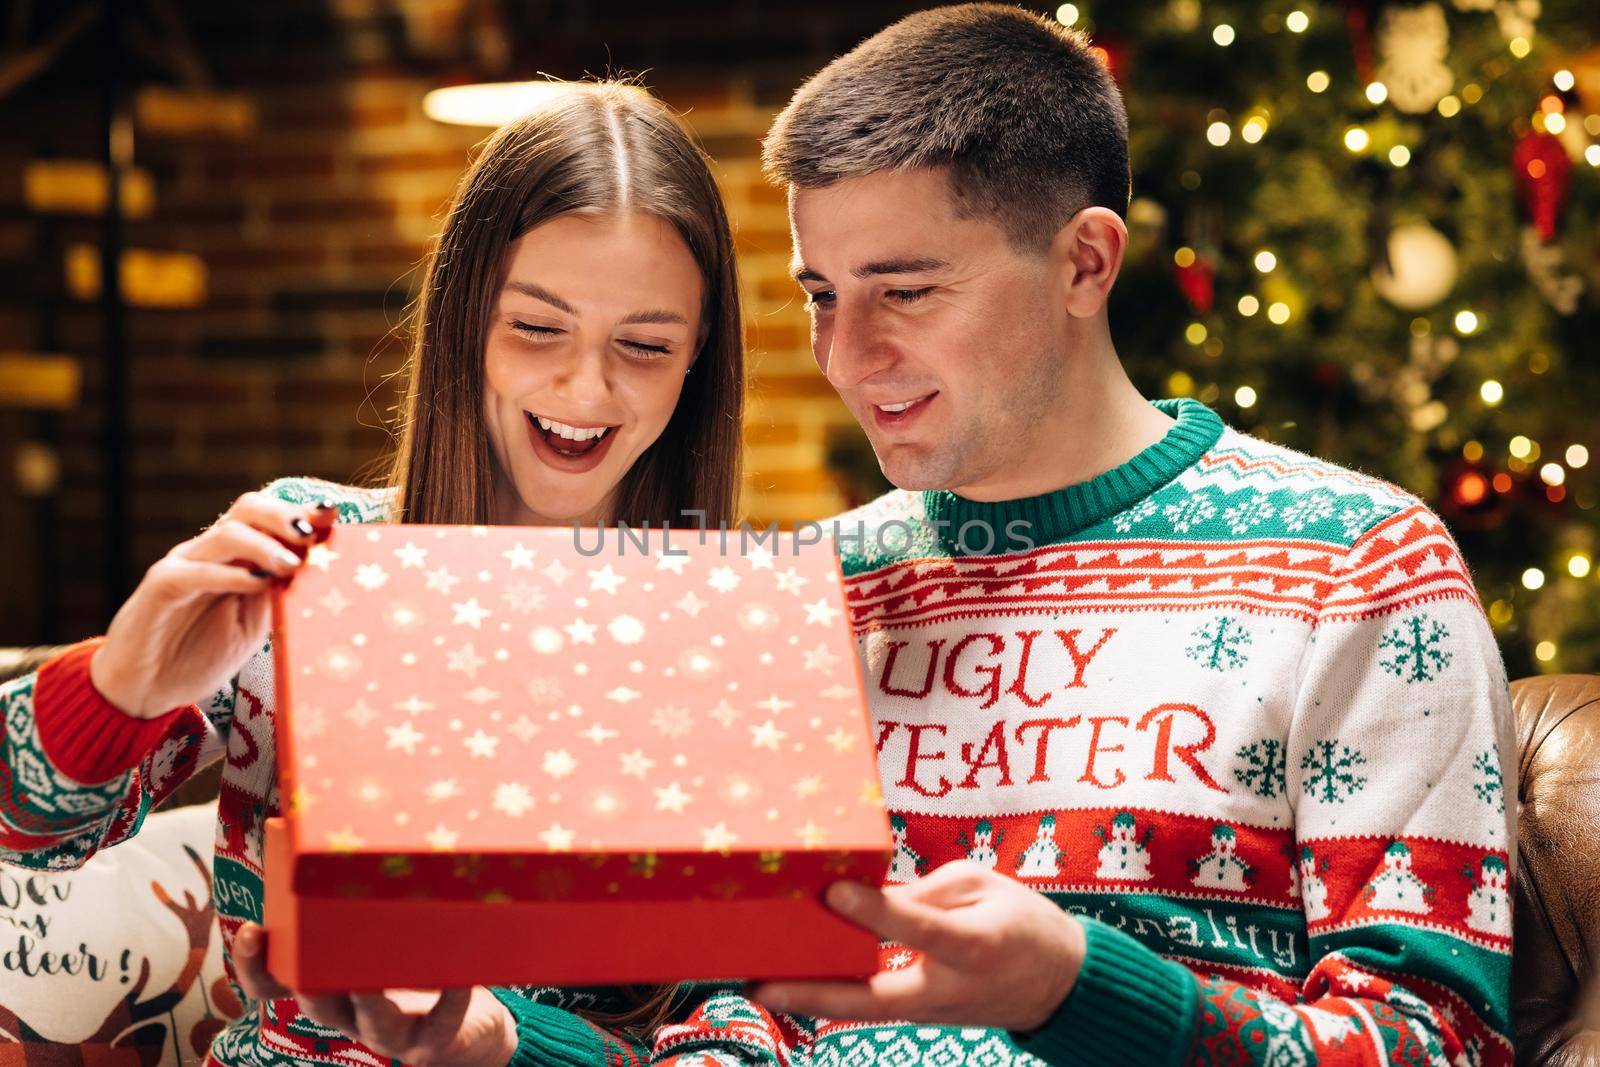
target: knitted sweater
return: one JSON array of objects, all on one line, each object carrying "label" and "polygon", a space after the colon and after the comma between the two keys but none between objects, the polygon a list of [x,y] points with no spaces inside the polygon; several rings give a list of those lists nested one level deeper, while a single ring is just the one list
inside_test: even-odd
[{"label": "knitted sweater", "polygon": [[1509,1064],[1511,811],[1502,792],[1515,742],[1504,670],[1463,560],[1443,523],[1415,498],[1383,483],[1230,430],[1203,404],[1157,401],[1176,421],[1163,440],[1094,480],[1028,499],[981,504],[948,492],[893,492],[837,521],[896,852],[888,880],[903,883],[962,857],[1022,880],[1083,920],[1089,949],[1076,987],[1045,1027],[1025,1037],[984,1030],[820,1022],[811,1054],[817,1066],[913,1063],[1366,1064]]},{"label": "knitted sweater", "polygon": [[[944,492],[894,492],[836,520],[896,848],[890,882],[905,882],[962,857],[1024,880],[1082,919],[1089,948],[1076,988],[1042,1029],[1028,1035],[978,1029],[777,1018],[728,989],[703,991],[648,1049],[603,1036],[560,1009],[578,994],[528,990],[500,995],[519,1015],[525,1062],[657,1062],[872,1067],[877,1064],[1510,1063],[1509,874],[1513,836],[1501,786],[1513,740],[1505,675],[1456,544],[1421,502],[1388,485],[1226,429],[1211,411],[1188,400],[1157,405],[1177,420],[1165,439],[1105,475],[1038,497],[991,505]],[[92,846],[120,839],[194,761],[202,741],[187,738],[182,712],[164,726],[96,721],[87,731],[26,680],[1,694],[12,749],[0,784],[0,845],[34,865],[80,862]],[[259,656],[206,715],[229,740],[216,898],[227,931],[259,912],[259,815],[273,811],[269,663]],[[218,1040],[223,1062],[270,1060],[282,1033],[339,1044],[307,1021],[272,1016]],[[90,803],[109,763],[74,764],[110,748],[147,754]],[[344,520],[377,518],[382,504],[359,494],[340,499]],[[43,694],[65,676],[59,662],[40,673]],[[907,966],[915,956],[886,945],[886,966]],[[288,483],[294,499],[331,487]]]}]

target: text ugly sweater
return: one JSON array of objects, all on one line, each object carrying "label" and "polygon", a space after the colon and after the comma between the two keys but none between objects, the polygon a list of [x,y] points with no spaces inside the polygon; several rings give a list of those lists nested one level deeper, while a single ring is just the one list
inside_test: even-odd
[{"label": "text ugly sweater", "polygon": [[1095,479],[1034,498],[981,504],[948,492],[894,492],[836,520],[896,850],[888,881],[908,882],[962,857],[1022,880],[1083,919],[1089,951],[1075,989],[1047,1025],[1025,1039],[983,1030],[820,1022],[811,1055],[818,1067],[907,1063],[1200,1064],[1510,1064],[1511,818],[1503,788],[1515,742],[1504,669],[1461,555],[1442,522],[1415,498],[1381,482],[1230,430],[1201,403],[1158,401],[1175,422],[1163,440]]}]

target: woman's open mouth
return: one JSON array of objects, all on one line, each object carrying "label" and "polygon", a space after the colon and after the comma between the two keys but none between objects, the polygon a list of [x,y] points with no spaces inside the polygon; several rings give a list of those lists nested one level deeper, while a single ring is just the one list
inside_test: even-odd
[{"label": "woman's open mouth", "polygon": [[617,426],[596,424],[582,425],[570,423],[525,411],[525,417],[535,454],[550,467],[565,472],[580,473],[596,466],[608,451],[612,440],[616,437]]}]

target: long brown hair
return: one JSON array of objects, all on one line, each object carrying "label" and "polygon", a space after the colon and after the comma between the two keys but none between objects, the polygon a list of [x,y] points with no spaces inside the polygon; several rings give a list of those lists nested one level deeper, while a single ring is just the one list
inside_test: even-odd
[{"label": "long brown hair", "polygon": [[404,372],[407,386],[400,408],[400,439],[386,480],[396,491],[392,521],[416,523],[492,523],[494,473],[483,411],[483,362],[488,325],[503,278],[507,244],[544,222],[572,213],[608,215],[631,211],[657,216],[674,225],[702,270],[704,283],[703,342],[674,412],[659,438],[640,456],[618,487],[613,521],[683,526],[695,524],[683,512],[702,511],[709,526],[733,521],[739,489],[743,398],[743,343],[735,261],[729,222],[706,158],[683,123],[664,104],[633,84],[612,81],[579,83],[492,134],[457,186],[442,231],[424,266],[421,290],[411,313],[412,343]]},{"label": "long brown hair", "polygon": [[[703,341],[673,414],[659,438],[639,457],[618,488],[612,520],[653,526],[698,524],[683,513],[703,511],[705,524],[733,523],[739,490],[743,396],[743,340],[734,254],[729,223],[706,157],[682,122],[665,105],[634,84],[611,81],[575,84],[525,116],[502,127],[487,140],[457,186],[442,230],[424,265],[421,289],[410,316],[411,345],[404,370],[406,390],[399,408],[399,441],[385,480],[396,491],[390,521],[408,523],[492,523],[495,471],[483,413],[483,363],[488,326],[503,279],[507,244],[544,222],[572,213],[606,215],[632,211],[658,216],[674,225],[701,268],[704,284]],[[599,1024],[649,1034],[673,1013],[674,986],[621,987],[614,1009],[585,1009],[579,1013]]]}]

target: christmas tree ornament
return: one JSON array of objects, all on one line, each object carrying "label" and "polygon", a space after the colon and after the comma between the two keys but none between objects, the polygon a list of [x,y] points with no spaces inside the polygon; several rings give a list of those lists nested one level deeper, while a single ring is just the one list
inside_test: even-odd
[{"label": "christmas tree ornament", "polygon": [[1512,157],[1513,172],[1522,208],[1544,242],[1554,238],[1567,201],[1572,163],[1557,137],[1548,133],[1530,131],[1517,140]]},{"label": "christmas tree ornament", "polygon": [[1536,21],[1542,12],[1541,0],[1497,0],[1494,9],[1501,33],[1508,39],[1518,38],[1529,39],[1536,33]]},{"label": "christmas tree ornament", "polygon": [[1449,29],[1443,9],[1437,3],[1429,2],[1413,7],[1391,6],[1385,10],[1377,34],[1379,62],[1375,78],[1387,88],[1389,101],[1397,110],[1412,114],[1430,112],[1454,86],[1454,76],[1448,63]]},{"label": "christmas tree ornament", "polygon": [[[896,873],[922,872],[885,815],[838,561],[829,544],[749,545],[742,530],[720,538],[648,529],[644,544],[615,530],[374,524],[336,528],[273,602],[277,739],[286,816],[267,820],[266,913],[273,973],[306,991],[505,982],[585,985],[763,973],[808,977],[873,973],[878,939],[838,919],[820,901],[825,885],[846,877],[878,884],[893,854]],[[393,952],[396,929],[427,931]]]},{"label": "christmas tree ornament", "polygon": [[1580,275],[1567,272],[1565,252],[1559,243],[1543,241],[1537,229],[1531,226],[1523,226],[1521,230],[1520,250],[1527,272],[1535,287],[1558,314],[1568,317],[1577,311],[1585,283]]},{"label": "christmas tree ornament", "polygon": [[1370,275],[1375,289],[1386,301],[1403,310],[1418,311],[1433,307],[1446,298],[1455,287],[1459,271],[1457,251],[1445,236],[1424,220],[1401,224],[1390,231],[1385,247],[1385,260],[1374,264]]},{"label": "christmas tree ornament", "polygon": [[1215,307],[1215,283],[1216,271],[1214,263],[1206,256],[1196,253],[1191,261],[1183,265],[1175,265],[1174,270],[1176,283],[1190,307],[1197,315],[1208,315]]}]

